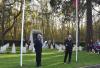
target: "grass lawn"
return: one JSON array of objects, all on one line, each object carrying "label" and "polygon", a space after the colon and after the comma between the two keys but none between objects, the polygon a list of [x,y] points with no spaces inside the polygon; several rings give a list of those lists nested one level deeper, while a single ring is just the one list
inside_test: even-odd
[{"label": "grass lawn", "polygon": [[[83,66],[91,65],[96,64],[100,64],[100,55],[94,54],[90,54],[86,52],[79,52],[78,57],[79,55],[78,60],[78,61],[76,64],[75,59],[75,52],[73,52],[72,61],[72,63],[70,64],[63,64],[63,60],[64,56],[63,58],[64,53],[60,53],[55,50],[51,50],[48,49],[44,50],[43,51],[42,56],[43,54],[42,59],[42,68],[79,68]],[[20,54],[0,54],[0,68],[20,68]],[[30,68],[35,68],[35,54],[30,53],[28,54],[23,54],[23,67],[22,68]]]}]

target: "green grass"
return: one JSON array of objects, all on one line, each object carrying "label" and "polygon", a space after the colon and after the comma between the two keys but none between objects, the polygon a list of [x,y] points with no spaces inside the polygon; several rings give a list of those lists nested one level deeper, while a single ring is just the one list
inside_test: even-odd
[{"label": "green grass", "polygon": [[[60,53],[55,50],[51,50],[48,49],[44,50],[43,49],[42,58],[42,68],[78,68],[84,66],[96,64],[99,64],[100,62],[100,55],[94,54],[90,54],[86,52],[79,52],[78,57],[79,55],[78,60],[78,61],[76,64],[75,59],[75,52],[73,52],[72,59],[72,63],[70,64],[63,64],[64,53]],[[0,68],[20,68],[20,54],[0,54]],[[26,53],[28,54],[23,54],[23,67],[22,68],[30,68],[35,68],[35,54],[29,53],[30,54]]]}]

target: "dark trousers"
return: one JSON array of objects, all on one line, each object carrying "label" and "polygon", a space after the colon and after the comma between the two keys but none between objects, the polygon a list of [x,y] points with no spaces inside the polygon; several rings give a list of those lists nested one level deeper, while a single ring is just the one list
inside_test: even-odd
[{"label": "dark trousers", "polygon": [[68,56],[68,63],[70,63],[71,62],[72,50],[70,50],[66,48],[65,53],[64,59],[64,63],[66,63],[66,60]]},{"label": "dark trousers", "polygon": [[37,67],[41,66],[41,52],[36,52],[36,65]]}]

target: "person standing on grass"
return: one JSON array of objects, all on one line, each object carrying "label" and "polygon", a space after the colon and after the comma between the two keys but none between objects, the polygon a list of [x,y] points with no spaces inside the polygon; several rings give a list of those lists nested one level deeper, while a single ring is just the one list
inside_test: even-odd
[{"label": "person standing on grass", "polygon": [[64,63],[66,63],[66,60],[68,56],[68,64],[72,63],[71,62],[72,53],[73,45],[72,36],[70,34],[67,39],[66,37],[64,42],[65,48],[65,54],[64,59]]},{"label": "person standing on grass", "polygon": [[89,52],[92,52],[93,46],[93,41],[91,40],[89,44]]},{"label": "person standing on grass", "polygon": [[39,67],[41,66],[41,58],[42,54],[41,56],[42,50],[42,35],[41,34],[37,34],[35,39],[34,40],[34,46],[36,54],[36,66]]}]

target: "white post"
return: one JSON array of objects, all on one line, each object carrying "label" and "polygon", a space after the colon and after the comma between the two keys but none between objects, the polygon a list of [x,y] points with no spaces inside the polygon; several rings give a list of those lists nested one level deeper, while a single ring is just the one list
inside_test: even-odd
[{"label": "white post", "polygon": [[25,8],[25,0],[23,0],[22,13],[22,27],[21,31],[22,29],[21,34],[21,42],[20,55],[20,65],[22,68],[22,57],[23,51],[22,53],[23,47],[23,36],[24,30],[23,32],[24,26],[24,20]]},{"label": "white post", "polygon": [[78,60],[78,40],[79,42],[78,37],[78,0],[76,0],[76,63]]}]

